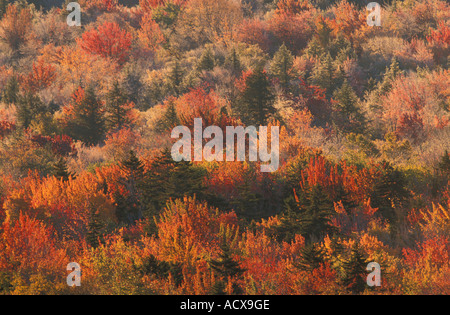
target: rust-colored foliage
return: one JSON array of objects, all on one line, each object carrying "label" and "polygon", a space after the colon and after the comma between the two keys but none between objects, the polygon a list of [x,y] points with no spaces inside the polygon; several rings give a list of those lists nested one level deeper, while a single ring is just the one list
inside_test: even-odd
[{"label": "rust-colored foliage", "polygon": [[89,53],[99,55],[106,58],[110,58],[121,64],[127,60],[129,56],[131,45],[132,35],[125,30],[122,30],[118,24],[114,22],[105,22],[96,29],[91,30],[84,33],[78,43],[81,48]]},{"label": "rust-colored foliage", "polygon": [[443,58],[448,57],[450,50],[450,27],[443,22],[441,22],[436,30],[432,30],[431,33],[427,38],[428,43],[432,50],[434,54],[435,59],[438,63]]},{"label": "rust-colored foliage", "polygon": [[161,44],[165,42],[164,36],[160,29],[159,25],[153,20],[151,14],[145,14],[142,19],[140,24],[141,28],[138,33],[138,36],[141,43],[145,48],[151,51],[156,51]]},{"label": "rust-colored foliage", "polygon": [[270,33],[266,22],[259,19],[249,19],[243,21],[237,28],[236,40],[242,42],[252,45],[258,45],[262,50],[266,52],[270,51],[273,42],[270,37]]},{"label": "rust-colored foliage", "polygon": [[175,100],[175,104],[177,112],[181,125],[187,126],[193,131],[194,118],[202,118],[203,127],[212,126],[212,125],[221,127],[224,131],[226,126],[231,126],[235,124],[235,122],[220,110],[226,105],[223,99],[220,98],[213,90],[209,92],[205,89],[200,87],[192,90]]},{"label": "rust-colored foliage", "polygon": [[309,2],[308,0],[281,0],[277,2],[277,7],[276,12],[277,14],[281,14],[292,15],[299,14],[304,11],[312,9],[313,7]]},{"label": "rust-colored foliage", "polygon": [[161,215],[158,224],[158,236],[161,249],[160,255],[167,261],[178,262],[182,262],[189,266],[194,266],[197,258],[208,253],[216,251],[219,243],[218,234],[222,225],[235,225],[237,220],[235,213],[220,213],[215,209],[211,209],[207,204],[198,202],[195,198],[188,198],[186,197],[182,200],[169,201],[165,210]]},{"label": "rust-colored foliage", "polygon": [[66,135],[57,135],[53,137],[49,136],[43,136],[38,134],[30,135],[30,140],[35,143],[41,147],[49,146],[54,154],[61,156],[76,155],[77,151],[73,142],[72,138]]},{"label": "rust-colored foliage", "polygon": [[153,9],[159,6],[162,6],[171,3],[178,5],[182,5],[188,1],[186,0],[139,0],[139,4],[141,9],[146,13],[152,12]]},{"label": "rust-colored foliage", "polygon": [[349,40],[351,43],[357,47],[361,44],[362,38],[364,37],[364,33],[368,28],[365,12],[358,10],[354,4],[348,2],[347,0],[343,0],[333,7],[334,18],[331,22],[331,26],[335,35],[342,35]]},{"label": "rust-colored foliage", "polygon": [[15,4],[11,4],[7,7],[5,15],[1,21],[0,26],[0,40],[4,41],[13,51],[16,51],[22,47],[30,37],[31,30],[31,26],[32,18],[30,9],[28,7],[22,8]]},{"label": "rust-colored foliage", "polygon": [[0,271],[18,272],[23,275],[28,276],[35,274],[44,274],[58,276],[63,276],[65,270],[60,267],[67,263],[67,258],[65,252],[57,247],[53,229],[47,226],[42,222],[31,218],[24,214],[15,221],[2,223],[2,233],[0,236]]},{"label": "rust-colored foliage", "polygon": [[43,59],[40,59],[37,64],[34,61],[33,64],[32,71],[22,78],[22,85],[28,92],[35,93],[50,86],[54,82],[56,78],[56,74],[55,67],[51,65],[45,65]]},{"label": "rust-colored foliage", "polygon": [[[368,27],[366,6],[356,1],[264,0],[79,0],[83,10],[82,27],[67,27],[65,7],[43,10],[20,1],[0,1],[0,294],[244,294],[248,295],[321,294],[349,294],[353,279],[362,279],[362,286],[354,289],[362,294],[450,294],[450,195],[448,141],[450,122],[450,75],[448,67],[450,43],[449,4],[445,0],[385,1],[382,7],[382,27]],[[202,118],[202,127],[219,126],[225,133],[228,126],[268,125],[280,127],[279,168],[275,173],[260,172],[260,161],[218,161],[208,160],[176,163],[170,155],[170,131],[180,124],[193,131],[195,118]],[[347,103],[361,109],[361,128],[340,128],[339,106]],[[381,267],[381,287],[369,288],[363,279],[366,262],[378,262]],[[82,268],[82,287],[68,287],[65,282],[67,262],[79,262]],[[332,94],[345,82],[355,93],[342,93],[338,105]],[[256,98],[265,104],[254,114]],[[30,122],[28,130],[20,127],[21,120]],[[246,154],[251,144],[245,140]]]}]

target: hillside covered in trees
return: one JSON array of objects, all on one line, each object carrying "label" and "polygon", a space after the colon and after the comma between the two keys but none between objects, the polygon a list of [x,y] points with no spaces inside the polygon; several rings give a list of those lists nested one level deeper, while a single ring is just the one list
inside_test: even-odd
[{"label": "hillside covered in trees", "polygon": [[[334,0],[81,0],[81,26],[67,25],[67,1],[0,0],[0,294],[13,294],[433,294],[450,294],[450,2],[439,0],[378,1],[381,6],[381,26],[368,26],[366,1]],[[280,126],[280,163],[277,172],[260,172],[260,161],[173,161],[171,130],[178,125],[194,128],[194,118],[203,118],[203,126]],[[377,262],[381,267],[381,286],[369,287],[366,283],[368,262]],[[67,286],[68,263],[77,262],[82,270],[81,286]]]}]

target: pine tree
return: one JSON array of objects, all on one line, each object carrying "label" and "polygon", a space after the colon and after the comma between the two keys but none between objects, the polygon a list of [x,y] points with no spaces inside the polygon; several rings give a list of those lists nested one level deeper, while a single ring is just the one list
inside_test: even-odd
[{"label": "pine tree", "polygon": [[[394,207],[402,205],[405,200],[409,197],[409,193],[406,188],[406,181],[405,177],[401,171],[396,169],[389,163],[387,161],[381,165],[380,173],[377,177],[373,185],[370,197],[372,207],[378,208],[378,211],[381,215],[392,223],[395,223],[397,218],[394,209]],[[391,224],[392,227],[395,224]]]},{"label": "pine tree", "polygon": [[127,158],[121,161],[120,164],[122,168],[123,169],[127,172],[128,176],[131,176],[136,180],[142,179],[144,175],[144,167],[142,161],[137,157],[135,152],[134,150],[130,150]]},{"label": "pine tree", "polygon": [[278,234],[279,238],[288,241],[292,240],[296,234],[302,235],[308,242],[322,239],[326,235],[331,235],[336,231],[330,224],[333,209],[333,205],[319,184],[314,186],[306,189],[295,194],[296,197],[290,197],[285,200],[286,206],[282,220],[282,224],[276,228],[276,234]]},{"label": "pine tree", "polygon": [[364,124],[365,123],[363,114],[361,112],[359,105],[359,99],[347,80],[345,80],[341,87],[333,93],[333,97],[336,102],[335,107],[336,111],[335,116],[335,121],[341,129],[345,132],[352,132],[361,133],[363,132]]},{"label": "pine tree", "polygon": [[121,183],[125,186],[127,192],[125,196],[117,192],[114,197],[116,209],[116,215],[119,221],[128,224],[133,224],[138,220],[143,219],[143,207],[142,188],[145,172],[143,164],[136,155],[134,151],[130,150],[128,158],[127,158],[120,162],[121,167],[126,173],[126,178],[121,179]]},{"label": "pine tree", "polygon": [[76,105],[74,121],[69,122],[68,131],[69,134],[72,138],[80,140],[84,142],[88,145],[96,145],[104,138],[105,132],[105,122],[103,105],[96,95],[93,87],[91,86],[86,89],[84,97],[80,103]]},{"label": "pine tree", "polygon": [[317,243],[311,243],[311,244],[302,248],[300,261],[295,265],[298,269],[306,271],[311,271],[319,267],[320,267],[320,265],[324,263],[324,253],[319,247]]},{"label": "pine tree", "polygon": [[309,41],[305,50],[305,55],[309,57],[318,58],[319,58],[324,55],[326,50],[325,49],[318,38],[314,37]]},{"label": "pine tree", "polygon": [[226,291],[225,293],[226,287],[226,283],[222,280],[216,280],[213,285],[211,289],[210,295],[226,295]]},{"label": "pine tree", "polygon": [[320,185],[315,185],[307,194],[306,204],[304,217],[302,219],[302,234],[306,236],[307,239],[320,238],[327,234],[331,234],[333,230],[330,224],[331,217],[332,211],[332,205],[330,201]]},{"label": "pine tree", "polygon": [[223,240],[220,246],[221,252],[219,255],[218,259],[213,260],[209,261],[209,264],[214,271],[223,278],[227,279],[230,277],[240,276],[245,270],[241,268],[238,262],[233,259],[231,250],[227,242]]},{"label": "pine tree", "polygon": [[172,158],[170,150],[166,148],[153,160],[149,167],[150,171],[147,172],[142,184],[142,193],[143,203],[145,207],[146,216],[152,217],[160,212],[164,207],[169,198],[176,199],[195,195],[198,200],[204,200],[205,196],[204,181],[204,171],[194,166],[192,162],[186,161],[175,162]]},{"label": "pine tree", "polygon": [[215,64],[214,55],[214,54],[210,46],[207,46],[203,52],[198,62],[197,66],[197,70],[201,71],[204,70],[208,71],[213,69]]},{"label": "pine tree", "polygon": [[178,60],[176,60],[168,75],[169,85],[170,87],[173,91],[175,95],[179,95],[181,93],[181,89],[183,80],[184,72]]},{"label": "pine tree", "polygon": [[442,173],[445,174],[450,175],[450,156],[448,150],[445,150],[445,152],[441,159],[440,163],[439,161],[439,166],[438,166]]},{"label": "pine tree", "polygon": [[238,98],[236,106],[237,111],[242,121],[247,125],[253,125],[257,126],[266,124],[268,118],[276,112],[275,108],[273,105],[274,97],[270,83],[266,74],[262,67],[257,67],[251,74],[246,77],[245,81],[245,85]]},{"label": "pine tree", "polygon": [[129,110],[125,107],[127,104],[127,96],[124,90],[120,86],[118,81],[115,81],[111,90],[107,92],[106,99],[106,104],[107,120],[106,122],[108,127],[119,130],[126,124],[129,123],[127,116]]},{"label": "pine tree", "polygon": [[285,92],[289,91],[289,86],[290,80],[294,77],[293,72],[293,64],[294,58],[291,52],[287,48],[284,43],[275,54],[272,61],[270,65],[270,70],[271,74],[277,78]]},{"label": "pine tree", "polygon": [[379,96],[387,94],[391,89],[392,88],[392,84],[397,76],[401,75],[402,73],[401,68],[400,70],[399,64],[395,57],[392,60],[390,67],[386,71],[383,78],[383,81],[379,84],[378,91]]},{"label": "pine tree", "polygon": [[350,256],[343,264],[343,270],[344,272],[342,282],[346,288],[348,290],[352,293],[355,294],[363,292],[366,286],[366,278],[367,274],[366,271],[367,261],[364,256],[362,251],[357,241],[356,240],[351,250]]},{"label": "pine tree", "polygon": [[261,203],[262,196],[258,194],[253,191],[254,184],[251,180],[245,179],[244,183],[238,186],[239,192],[239,198],[236,200],[231,202],[237,214],[244,217],[257,217],[261,215],[259,212]]},{"label": "pine tree", "polygon": [[99,213],[94,207],[91,203],[89,206],[89,222],[87,228],[86,240],[88,244],[89,245],[94,248],[96,248],[101,244],[102,240],[102,235],[103,235],[102,231],[103,225],[100,219],[100,217]]},{"label": "pine tree", "polygon": [[172,130],[175,127],[180,125],[180,121],[177,112],[173,99],[169,99],[167,104],[167,108],[162,117],[158,122],[157,125],[157,130],[160,132],[164,132],[168,130]]},{"label": "pine tree", "polygon": [[19,98],[19,84],[17,78],[13,75],[7,82],[7,83],[2,94],[2,101],[7,104],[16,104]]},{"label": "pine tree", "polygon": [[174,282],[176,286],[181,285],[183,279],[182,264],[180,263],[175,263],[163,261],[158,260],[155,256],[151,255],[150,256],[143,258],[142,264],[134,267],[144,275],[154,275],[159,278],[167,279],[171,275]]},{"label": "pine tree", "polygon": [[[222,294],[224,291],[224,286],[219,281],[224,281],[228,282],[230,278],[239,277],[243,274],[245,270],[241,268],[238,262],[234,260],[232,256],[232,252],[228,243],[227,242],[225,237],[222,237],[222,241],[220,246],[221,252],[219,255],[218,259],[208,261],[210,266],[222,279],[215,283],[215,289],[213,289],[215,294]],[[234,294],[242,294],[242,289],[235,285],[233,287]]]},{"label": "pine tree", "polygon": [[226,65],[228,69],[231,69],[233,75],[235,76],[239,76],[242,72],[242,66],[238,55],[235,48],[234,47],[230,50],[232,51],[227,55],[225,62],[225,67]]},{"label": "pine tree", "polygon": [[68,171],[67,163],[65,159],[62,157],[61,156],[56,164],[55,162],[53,169],[53,173],[52,173],[56,178],[61,179],[64,181],[70,180],[69,179],[70,176],[74,177],[74,174]]},{"label": "pine tree", "polygon": [[319,61],[317,61],[312,71],[310,79],[312,85],[317,85],[322,88],[326,89],[326,93],[327,97],[330,97],[334,91],[336,82],[335,77],[335,73],[336,69],[331,55],[328,51],[328,53],[324,54],[320,57]]},{"label": "pine tree", "polygon": [[40,115],[45,113],[46,109],[45,105],[42,102],[38,96],[27,92],[24,96],[20,96],[17,103],[17,119],[18,125],[24,128],[28,128],[33,120]]}]

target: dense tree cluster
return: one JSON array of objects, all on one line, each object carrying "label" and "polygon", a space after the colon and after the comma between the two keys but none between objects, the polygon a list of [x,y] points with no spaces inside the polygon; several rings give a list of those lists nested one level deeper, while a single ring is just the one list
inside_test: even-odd
[{"label": "dense tree cluster", "polygon": [[[444,0],[381,1],[382,26],[367,26],[366,1],[280,0],[79,0],[82,10],[82,27],[67,26],[67,1],[0,0],[0,294],[449,294],[450,254],[450,4]],[[203,126],[280,126],[280,166],[275,173],[261,173],[259,161],[173,161],[171,130],[180,124],[194,129],[194,118],[202,118]],[[83,286],[67,287],[65,270],[69,261],[81,264]],[[368,262],[378,262],[382,269],[382,287],[369,287],[366,283]]]}]

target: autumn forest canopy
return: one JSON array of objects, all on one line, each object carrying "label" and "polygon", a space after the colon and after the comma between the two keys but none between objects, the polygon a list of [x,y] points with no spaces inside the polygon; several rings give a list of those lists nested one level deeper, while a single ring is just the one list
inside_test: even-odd
[{"label": "autumn forest canopy", "polygon": [[[67,0],[0,0],[0,294],[249,294],[450,294],[450,2],[441,0],[405,0],[377,1],[381,6],[381,26],[368,26],[366,1],[334,0],[81,0],[81,26],[68,26]],[[279,126],[279,166],[276,172],[261,172],[260,161],[173,161],[171,130],[179,125],[194,129],[194,118],[202,118],[203,128],[210,126]],[[369,287],[366,282],[368,262],[377,262],[382,270],[381,286]],[[81,286],[67,286],[67,264],[76,261],[82,269]]]}]

